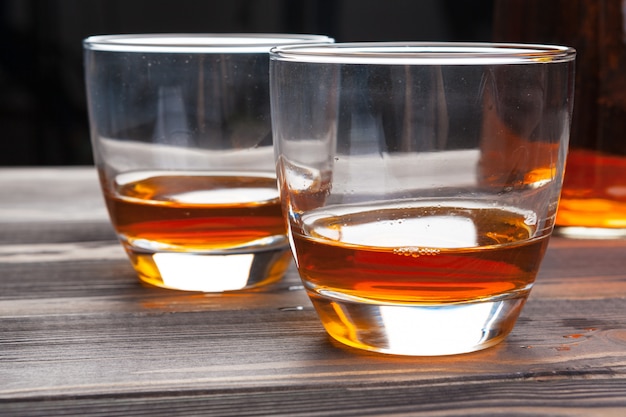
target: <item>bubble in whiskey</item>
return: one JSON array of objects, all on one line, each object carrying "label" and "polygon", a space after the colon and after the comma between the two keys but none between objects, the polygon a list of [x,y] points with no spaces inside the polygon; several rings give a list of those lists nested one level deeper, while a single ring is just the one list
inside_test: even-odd
[{"label": "bubble in whiskey", "polygon": [[441,250],[433,248],[409,247],[402,247],[393,249],[393,253],[399,255],[406,256],[410,256],[416,258],[423,256],[434,256],[439,254]]}]

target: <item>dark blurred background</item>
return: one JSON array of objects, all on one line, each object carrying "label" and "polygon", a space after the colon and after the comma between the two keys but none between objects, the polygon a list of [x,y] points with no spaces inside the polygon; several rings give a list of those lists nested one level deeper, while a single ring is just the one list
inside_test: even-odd
[{"label": "dark blurred background", "polygon": [[317,33],[332,36],[339,42],[356,41],[428,40],[445,41],[488,41],[492,39],[493,0],[163,0],[0,0],[0,165],[83,165],[92,163],[84,89],[81,40],[89,35],[123,33],[190,32],[264,32]]}]

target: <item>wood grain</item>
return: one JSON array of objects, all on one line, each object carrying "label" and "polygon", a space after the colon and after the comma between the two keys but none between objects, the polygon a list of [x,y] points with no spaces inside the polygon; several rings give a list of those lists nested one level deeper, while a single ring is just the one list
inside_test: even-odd
[{"label": "wood grain", "polygon": [[[536,285],[518,323],[508,340],[493,348],[471,354],[433,358],[396,357],[353,350],[328,339],[303,290],[293,266],[283,281],[262,290],[227,295],[178,292],[140,286],[109,226],[92,168],[58,169],[0,169],[0,415],[83,415],[87,416],[194,415],[245,416],[272,415],[298,416],[371,415],[575,415],[626,415],[626,241],[552,240]],[[49,203],[51,190],[64,189],[64,203]]]}]

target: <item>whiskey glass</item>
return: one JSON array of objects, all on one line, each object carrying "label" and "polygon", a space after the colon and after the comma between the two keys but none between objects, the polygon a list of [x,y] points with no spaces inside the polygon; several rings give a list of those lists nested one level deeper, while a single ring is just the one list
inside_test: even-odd
[{"label": "whiskey glass", "polygon": [[260,286],[280,279],[291,262],[284,223],[281,217],[273,158],[269,94],[269,49],[275,45],[333,41],[320,35],[258,34],[139,34],[94,36],[84,40],[84,61],[93,154],[110,218],[118,237],[141,281],[151,285],[179,290],[213,292],[232,291]]},{"label": "whiskey glass", "polygon": [[348,346],[384,353],[406,355],[450,355],[483,349],[501,342],[512,329],[531,290],[553,230],[562,183],[571,119],[575,51],[567,46],[446,43],[339,43],[331,45],[303,45],[272,48],[270,55],[270,76],[274,143],[281,199],[296,265],[309,296],[328,334]]}]

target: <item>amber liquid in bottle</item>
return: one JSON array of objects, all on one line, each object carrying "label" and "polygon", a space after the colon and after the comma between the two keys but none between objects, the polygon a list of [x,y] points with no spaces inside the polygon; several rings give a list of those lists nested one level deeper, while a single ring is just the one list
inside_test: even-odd
[{"label": "amber liquid in bottle", "polygon": [[626,228],[626,156],[613,156],[583,149],[572,149],[568,155],[567,168],[556,221],[556,225],[566,227],[615,228]]},{"label": "amber liquid in bottle", "polygon": [[533,283],[548,243],[548,233],[535,237],[532,216],[503,209],[468,207],[434,207],[416,207],[364,208],[346,214],[332,215],[309,215],[303,219],[303,227],[293,226],[293,238],[298,267],[307,288],[313,295],[371,303],[411,303],[427,305],[477,301],[519,292],[521,298],[526,295]]},{"label": "amber liquid in bottle", "polygon": [[[493,41],[537,42],[572,46],[576,49],[575,94],[567,165],[556,224],[558,232],[566,236],[583,237],[626,237],[626,141],[621,139],[626,123],[626,97],[625,93],[626,75],[624,64],[626,60],[626,44],[624,40],[624,2],[619,0],[608,0],[600,2],[593,0],[556,0],[548,2],[540,0],[494,2]],[[567,8],[566,14],[559,13]]]}]

